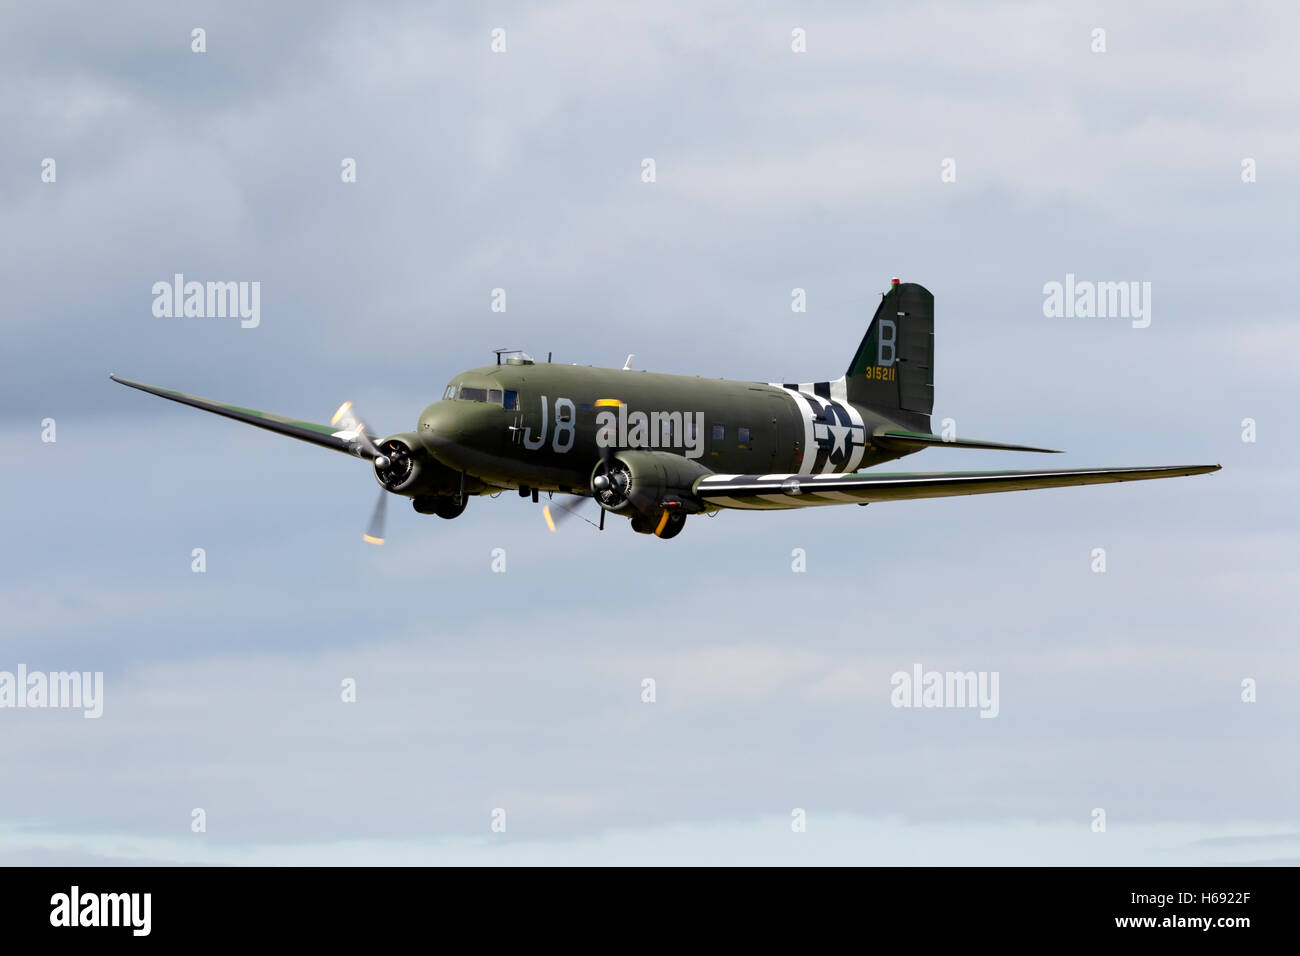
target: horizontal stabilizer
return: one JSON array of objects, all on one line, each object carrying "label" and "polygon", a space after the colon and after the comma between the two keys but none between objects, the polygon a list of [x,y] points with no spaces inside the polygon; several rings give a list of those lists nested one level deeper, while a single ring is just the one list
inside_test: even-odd
[{"label": "horizontal stabilizer", "polygon": [[881,430],[872,435],[874,442],[884,448],[908,451],[918,450],[929,447],[945,447],[1016,451],[1060,454],[1059,450],[973,439],[946,438],[935,434],[894,430]]}]

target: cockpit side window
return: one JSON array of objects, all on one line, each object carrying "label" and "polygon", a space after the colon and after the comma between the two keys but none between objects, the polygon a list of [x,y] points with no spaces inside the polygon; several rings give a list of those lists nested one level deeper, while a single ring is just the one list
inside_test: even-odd
[{"label": "cockpit side window", "polygon": [[505,390],[504,397],[503,406],[505,410],[518,410],[518,395],[517,391],[511,390]]}]

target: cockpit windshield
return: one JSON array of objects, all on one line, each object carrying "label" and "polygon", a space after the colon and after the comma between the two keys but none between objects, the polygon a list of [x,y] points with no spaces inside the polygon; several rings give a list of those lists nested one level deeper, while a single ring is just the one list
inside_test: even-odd
[{"label": "cockpit windshield", "polygon": [[518,391],[452,384],[448,386],[442,397],[446,400],[457,400],[491,404],[513,411],[518,409]]}]

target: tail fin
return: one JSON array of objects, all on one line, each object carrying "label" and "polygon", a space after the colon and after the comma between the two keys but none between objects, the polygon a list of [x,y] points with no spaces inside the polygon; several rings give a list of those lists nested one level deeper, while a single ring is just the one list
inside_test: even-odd
[{"label": "tail fin", "polygon": [[846,374],[847,398],[853,403],[870,407],[906,428],[925,433],[930,433],[930,415],[933,405],[933,295],[921,285],[895,281],[884,296]]}]

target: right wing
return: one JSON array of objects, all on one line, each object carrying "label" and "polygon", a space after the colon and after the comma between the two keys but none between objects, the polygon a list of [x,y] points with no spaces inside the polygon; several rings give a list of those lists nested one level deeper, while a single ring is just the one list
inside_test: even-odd
[{"label": "right wing", "polygon": [[[368,449],[375,447],[376,436],[349,415],[344,417],[346,404],[335,417],[338,426],[313,423],[198,397],[109,375],[113,381],[155,395],[248,424],[339,451],[367,458],[374,456]],[[369,438],[368,443],[363,439],[363,435]]]},{"label": "right wing", "polygon": [[742,509],[784,509],[810,506],[876,502],[993,493],[1055,487],[1142,480],[1201,474],[1219,470],[1221,465],[1212,465],[1077,469],[1041,471],[822,474],[708,475],[695,482],[694,494],[705,503],[718,507]]}]

